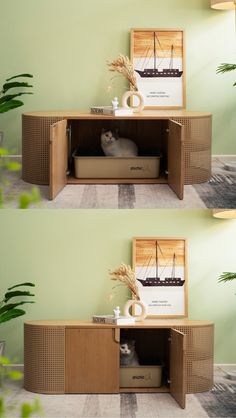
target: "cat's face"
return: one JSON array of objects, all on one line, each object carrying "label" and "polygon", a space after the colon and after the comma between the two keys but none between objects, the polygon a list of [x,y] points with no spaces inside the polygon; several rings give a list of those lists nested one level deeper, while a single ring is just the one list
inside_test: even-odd
[{"label": "cat's face", "polygon": [[120,351],[121,355],[125,356],[129,356],[130,354],[134,352],[135,346],[134,348],[135,344],[134,341],[128,341],[126,342],[121,342],[120,347]]},{"label": "cat's face", "polygon": [[113,135],[112,131],[108,130],[110,131],[103,131],[101,135],[101,142],[103,145],[107,145],[112,143],[116,141],[116,137]]}]

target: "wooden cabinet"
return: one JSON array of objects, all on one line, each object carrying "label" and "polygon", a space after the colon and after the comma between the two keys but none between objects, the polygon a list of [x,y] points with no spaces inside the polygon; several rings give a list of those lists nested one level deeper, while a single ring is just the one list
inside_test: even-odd
[{"label": "wooden cabinet", "polygon": [[72,328],[66,329],[65,338],[65,393],[119,393],[119,344],[115,341],[113,329],[97,329]]},{"label": "wooden cabinet", "polygon": [[[147,320],[136,325],[119,327],[75,321],[32,321],[25,323],[25,358],[24,362],[25,378],[24,386],[26,390],[42,393],[110,393],[133,392],[169,392],[181,407],[185,408],[186,393],[193,393],[211,389],[213,382],[213,324],[209,322],[181,320]],[[161,387],[140,387],[133,388],[120,386],[120,373],[119,344],[122,336],[136,338],[138,356],[153,361],[156,355],[165,366]],[[195,344],[197,336],[197,347]]]},{"label": "wooden cabinet", "polygon": [[[67,183],[73,184],[100,183],[104,184],[117,183],[168,183],[179,199],[183,199],[184,185],[199,183],[209,180],[211,173],[211,141],[212,119],[210,114],[181,110],[177,111],[147,111],[128,117],[115,117],[76,112],[38,112],[24,114],[22,120],[22,176],[25,181],[37,184],[50,184],[49,198],[53,199]],[[82,150],[102,157],[100,139],[102,128],[119,130],[121,136],[131,139],[135,141],[141,154],[152,156],[161,155],[161,175],[157,178],[75,178],[73,171],[72,151],[79,147]]]}]

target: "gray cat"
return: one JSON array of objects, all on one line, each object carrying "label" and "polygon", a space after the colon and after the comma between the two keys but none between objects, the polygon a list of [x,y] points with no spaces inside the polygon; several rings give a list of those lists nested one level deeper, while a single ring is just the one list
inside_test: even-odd
[{"label": "gray cat", "polygon": [[120,365],[123,366],[134,366],[139,365],[139,362],[137,354],[135,350],[135,341],[133,340],[125,340],[120,342]]},{"label": "gray cat", "polygon": [[131,140],[126,138],[122,138],[118,136],[118,134],[113,132],[110,130],[106,131],[102,129],[101,140],[101,146],[106,156],[123,157],[134,157],[138,155],[138,149],[136,144]]}]

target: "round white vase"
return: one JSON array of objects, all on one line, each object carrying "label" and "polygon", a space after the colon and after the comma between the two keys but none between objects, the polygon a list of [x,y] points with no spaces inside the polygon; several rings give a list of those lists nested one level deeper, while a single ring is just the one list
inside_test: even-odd
[{"label": "round white vase", "polygon": [[[134,112],[141,113],[144,108],[144,97],[142,93],[138,91],[126,91],[122,97],[122,107],[126,108],[130,108],[133,109]],[[128,100],[132,97],[137,97],[139,101],[139,104],[136,106],[129,106],[128,104]]]},{"label": "round white vase", "polygon": [[[144,321],[144,320],[147,316],[147,306],[143,301],[132,299],[133,300],[129,300],[125,303],[124,310],[124,316],[133,317],[136,319],[134,320],[138,322],[140,321]],[[135,305],[139,306],[141,310],[141,314],[139,315],[132,315],[130,312],[130,310],[134,308]]]}]

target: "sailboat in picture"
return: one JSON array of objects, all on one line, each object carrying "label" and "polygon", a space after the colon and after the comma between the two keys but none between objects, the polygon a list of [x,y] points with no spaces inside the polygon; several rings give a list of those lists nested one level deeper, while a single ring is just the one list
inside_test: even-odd
[{"label": "sailboat in picture", "polygon": [[[165,68],[161,70],[159,70],[160,65],[162,61],[158,64],[157,65],[158,59],[158,47],[159,45],[159,49],[163,52],[163,50],[160,42],[156,34],[156,32],[153,32],[153,46],[152,44],[153,52],[153,68],[146,68],[141,70],[139,69],[135,69],[136,72],[143,78],[177,78],[181,77],[183,73],[180,69],[174,68],[174,46],[172,43],[171,47],[170,54],[169,68]],[[146,58],[147,58],[150,47],[149,47],[146,54]],[[144,64],[145,66],[145,61]]]},{"label": "sailboat in picture", "polygon": [[[157,240],[155,242],[155,277],[147,277],[144,279],[136,279],[145,287],[154,287],[161,286],[165,287],[174,286],[183,286],[185,282],[185,280],[180,278],[181,277],[176,277],[176,255],[175,253],[173,254],[172,265],[171,277],[166,277],[164,280],[157,276],[159,276],[159,259],[158,248],[160,252],[162,252]],[[152,257],[149,257],[149,262],[147,267],[149,268],[151,261]]]}]

